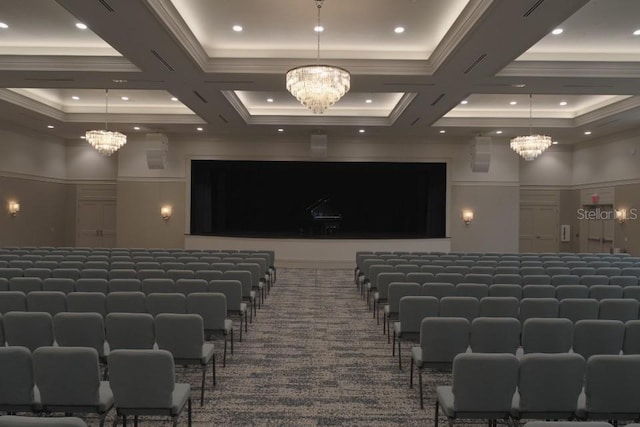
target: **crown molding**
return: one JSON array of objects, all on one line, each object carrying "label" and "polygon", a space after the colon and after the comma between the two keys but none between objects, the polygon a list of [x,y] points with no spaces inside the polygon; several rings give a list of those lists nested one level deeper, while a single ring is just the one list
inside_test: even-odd
[{"label": "crown molding", "polygon": [[569,128],[574,127],[574,119],[552,118],[540,118],[531,120],[528,118],[483,118],[467,117],[463,118],[457,117],[443,117],[434,123],[432,127],[440,126],[445,127],[477,127],[481,128],[494,127],[516,127],[529,128],[532,124],[534,128]]},{"label": "crown molding", "polygon": [[35,112],[62,122],[66,121],[66,115],[61,111],[53,107],[52,107],[26,96],[4,88],[0,88],[0,100],[5,101],[18,106]]},{"label": "crown molding", "polygon": [[495,76],[500,77],[562,77],[605,78],[636,78],[640,77],[640,64],[636,62],[565,61],[515,61],[508,65]]},{"label": "crown molding", "polygon": [[640,107],[640,96],[632,96],[634,97],[627,98],[623,100],[589,112],[577,117],[573,121],[573,126],[580,126],[592,123],[606,118],[615,115]]},{"label": "crown molding", "polygon": [[142,72],[136,66],[123,57],[105,56],[48,56],[44,55],[40,56],[16,55],[0,55],[0,70],[7,71],[36,71],[77,72],[81,71],[96,72]]}]

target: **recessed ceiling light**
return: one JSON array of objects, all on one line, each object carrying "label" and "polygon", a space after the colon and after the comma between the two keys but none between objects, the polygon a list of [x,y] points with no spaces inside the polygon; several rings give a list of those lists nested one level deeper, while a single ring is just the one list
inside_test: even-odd
[{"label": "recessed ceiling light", "polygon": [[76,23],[75,26],[79,29],[84,30],[88,28],[86,24],[82,23]]},{"label": "recessed ceiling light", "polygon": [[586,135],[590,135],[593,133],[590,131],[585,131],[584,134]]},{"label": "recessed ceiling light", "polygon": [[512,101],[508,104],[513,105],[517,105],[517,101]]},{"label": "recessed ceiling light", "polygon": [[441,130],[438,132],[442,134],[446,133],[446,130]]},{"label": "recessed ceiling light", "polygon": [[52,125],[48,125],[47,128],[52,129],[55,127]]},{"label": "recessed ceiling light", "polygon": [[126,79],[113,79],[112,81],[115,83],[126,83],[129,81]]},{"label": "recessed ceiling light", "polygon": [[404,33],[405,29],[404,27],[400,26],[399,26],[394,29],[395,34],[396,33],[399,34]]},{"label": "recessed ceiling light", "polygon": [[172,97],[171,100],[172,101],[176,102],[177,100],[178,102],[178,98],[176,97]]},{"label": "recessed ceiling light", "polygon": [[518,88],[522,88],[526,87],[526,84],[522,83],[516,83],[518,84],[513,84],[512,87]]},{"label": "recessed ceiling light", "polygon": [[8,24],[4,23],[5,22],[0,22],[0,29],[7,29],[9,27]]},{"label": "recessed ceiling light", "polygon": [[468,100],[463,100],[459,103],[463,105],[464,105],[468,104]]},{"label": "recessed ceiling light", "polygon": [[273,103],[274,101],[274,99],[272,98],[268,98],[267,101],[269,103]]},{"label": "recessed ceiling light", "polygon": [[80,136],[80,139],[86,139],[86,137],[87,136],[84,135]]},{"label": "recessed ceiling light", "polygon": [[130,98],[126,96],[122,96],[121,99],[121,100],[126,101],[130,100],[128,99]]},{"label": "recessed ceiling light", "polygon": [[243,31],[243,27],[239,25],[235,25],[232,27],[233,31],[237,32],[241,32]]},{"label": "recessed ceiling light", "polygon": [[138,126],[134,126],[133,129],[136,130],[140,130],[140,127]]},{"label": "recessed ceiling light", "polygon": [[[640,35],[640,29],[636,30],[633,33],[633,35],[637,36]],[[1,28],[7,28],[5,27],[0,27]]]},{"label": "recessed ceiling light", "polygon": [[498,134],[502,134],[504,132],[502,130],[498,130],[494,133]]},{"label": "recessed ceiling light", "polygon": [[71,96],[72,100],[77,100],[81,99],[77,96],[72,96],[72,98]]},{"label": "recessed ceiling light", "polygon": [[365,103],[370,104],[374,101],[371,99],[367,99],[366,98]]},{"label": "recessed ceiling light", "polygon": [[278,128],[277,131],[280,132],[284,132],[284,129],[282,128]]},{"label": "recessed ceiling light", "polygon": [[365,129],[359,129],[359,131],[357,132],[361,133],[365,133]]},{"label": "recessed ceiling light", "polygon": [[567,101],[562,101],[558,104],[561,106],[565,106],[567,105]]},{"label": "recessed ceiling light", "polygon": [[563,33],[563,29],[561,28],[557,28],[552,31],[553,36],[554,35],[559,35]]},{"label": "recessed ceiling light", "polygon": [[199,131],[203,131],[203,128],[201,127],[197,127],[197,129],[195,130]]},{"label": "recessed ceiling light", "polygon": [[315,32],[323,32],[325,27],[317,25],[319,26],[315,26],[314,29]]},{"label": "recessed ceiling light", "polygon": [[558,145],[558,141],[554,141],[553,140],[552,145]]}]

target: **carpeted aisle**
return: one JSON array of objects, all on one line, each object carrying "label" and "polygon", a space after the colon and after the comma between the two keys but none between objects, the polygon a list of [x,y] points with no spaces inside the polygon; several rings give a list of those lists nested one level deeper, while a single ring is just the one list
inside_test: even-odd
[{"label": "carpeted aisle", "polygon": [[[215,390],[206,390],[204,408],[198,405],[200,369],[177,368],[177,381],[190,381],[193,388],[193,418],[195,426],[420,426],[433,425],[434,384],[448,384],[450,375],[425,373],[425,410],[419,410],[417,387],[408,389],[408,359],[403,372],[398,371],[396,359],[391,356],[391,348],[353,284],[353,270],[279,269],[277,283],[241,343],[237,343],[234,355],[228,358],[226,368],[222,368],[221,353],[218,365],[218,382]],[[141,426],[171,425],[168,420],[143,418]],[[181,419],[180,425],[186,425],[186,413]],[[93,426],[96,419],[88,418]],[[404,354],[409,355],[408,347]]]}]

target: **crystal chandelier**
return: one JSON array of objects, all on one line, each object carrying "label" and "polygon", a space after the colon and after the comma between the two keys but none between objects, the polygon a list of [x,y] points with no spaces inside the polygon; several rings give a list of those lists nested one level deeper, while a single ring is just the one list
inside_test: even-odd
[{"label": "crystal chandelier", "polygon": [[289,92],[304,105],[308,107],[315,114],[322,114],[345,95],[350,90],[350,74],[347,70],[333,66],[319,64],[320,52],[320,11],[324,0],[315,0],[317,8],[318,23],[316,28],[317,34],[317,64],[297,67],[288,71],[286,75],[286,87]]},{"label": "crystal chandelier", "polygon": [[86,132],[85,137],[86,141],[100,153],[105,156],[109,156],[111,155],[125,145],[127,140],[126,135],[118,132],[108,130],[108,125],[107,121],[108,113],[108,88],[106,92],[105,126],[105,130],[91,130]]},{"label": "crystal chandelier", "polygon": [[529,135],[516,137],[510,140],[510,147],[522,157],[528,161],[534,160],[536,158],[552,145],[552,141],[551,137],[544,135],[535,135],[531,133],[532,115],[532,96],[530,93],[530,130]]}]

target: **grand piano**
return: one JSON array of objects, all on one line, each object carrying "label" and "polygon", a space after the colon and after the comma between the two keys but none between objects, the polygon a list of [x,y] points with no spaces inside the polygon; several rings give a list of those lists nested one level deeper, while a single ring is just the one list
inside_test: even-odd
[{"label": "grand piano", "polygon": [[331,197],[330,195],[326,195],[317,200],[306,209],[310,216],[312,221],[312,234],[318,234],[322,236],[327,236],[335,234],[339,229],[342,218],[342,214],[330,204]]}]

